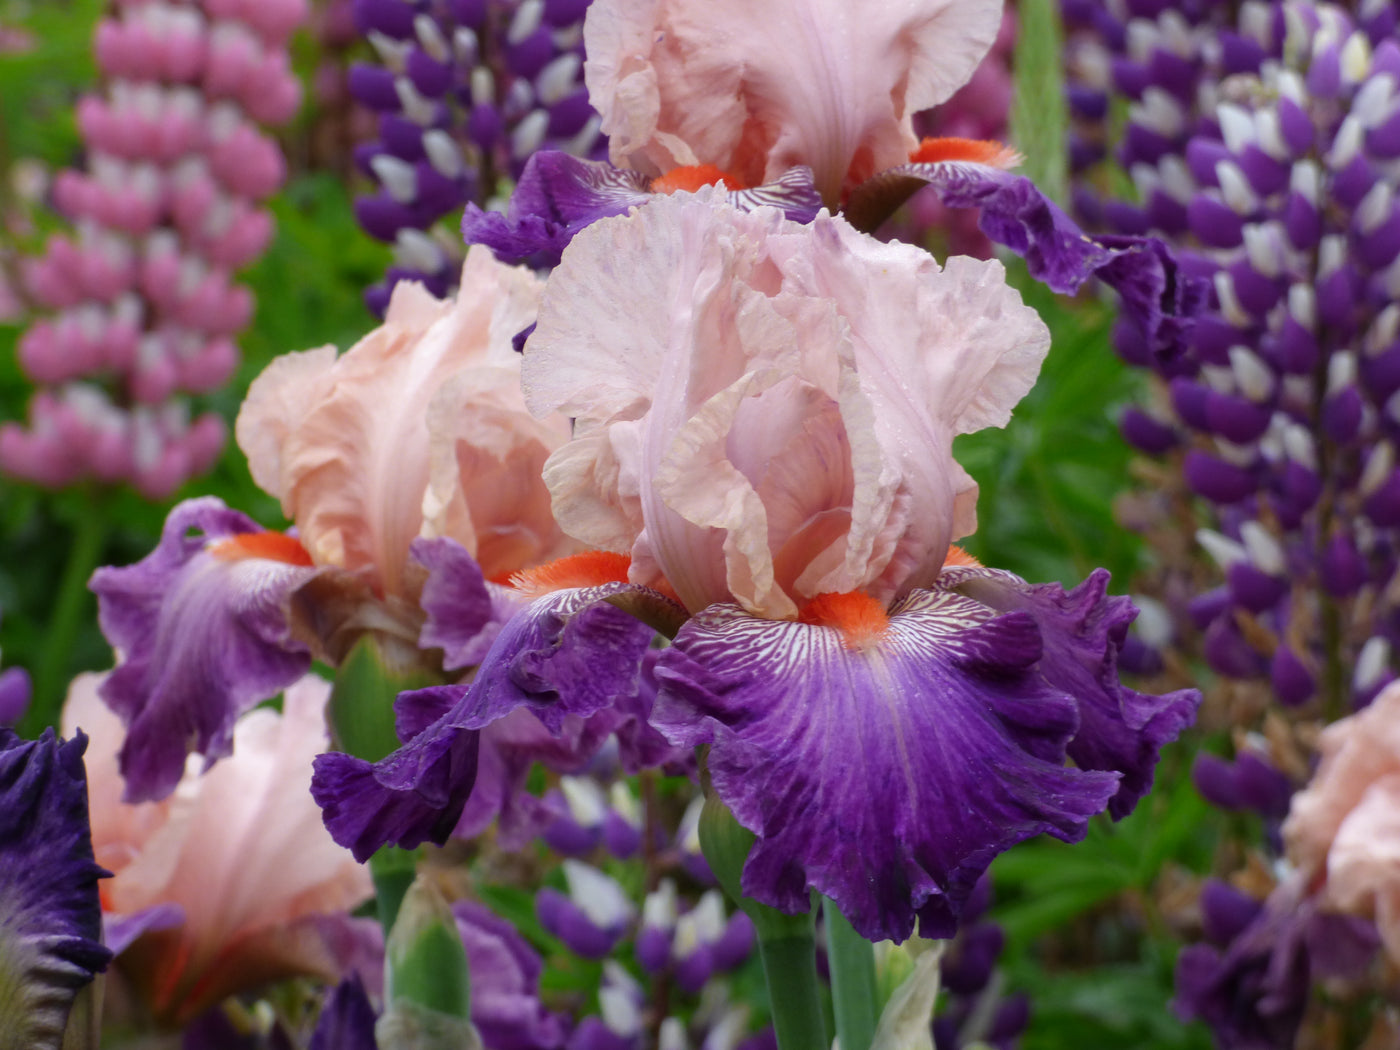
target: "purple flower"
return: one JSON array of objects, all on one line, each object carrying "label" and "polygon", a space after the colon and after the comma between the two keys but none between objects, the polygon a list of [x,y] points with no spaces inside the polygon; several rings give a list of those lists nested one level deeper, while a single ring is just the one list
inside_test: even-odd
[{"label": "purple flower", "polygon": [[233,724],[241,713],[281,691],[308,671],[311,659],[304,646],[290,639],[284,604],[291,592],[314,575],[309,558],[295,539],[267,531],[213,497],[182,502],[169,513],[158,547],[138,564],[122,568],[100,568],[89,584],[98,597],[101,627],[121,659],[102,687],[102,697],[129,727],[120,755],[127,802],[164,798],[183,775],[187,753],[193,749],[211,763],[230,753]]},{"label": "purple flower", "polygon": [[0,1005],[0,1020],[12,1045],[41,1050],[56,1050],[63,1045],[69,1010],[77,993],[108,965],[112,953],[100,943],[101,929],[97,880],[107,874],[94,863],[88,820],[87,789],[83,758],[88,740],[80,733],[63,742],[49,728],[38,741],[26,741],[0,727],[0,986],[6,990]]},{"label": "purple flower", "polygon": [[[410,848],[425,841],[444,842],[454,829],[474,835],[499,813],[508,812],[535,757],[551,758],[567,771],[580,769],[616,723],[610,708],[617,698],[638,691],[642,657],[654,632],[607,600],[644,589],[616,583],[560,590],[537,599],[505,624],[469,686],[444,686],[401,695],[395,706],[402,747],[375,765],[342,753],[319,757],[312,787],[333,836],[363,860],[388,841]],[[607,711],[604,720],[590,723],[589,716]],[[541,829],[528,822],[527,838]]]},{"label": "purple flower", "polygon": [[460,900],[451,906],[466,953],[471,976],[471,1020],[481,1034],[484,1044],[494,1050],[549,1050],[563,1045],[568,1028],[563,1017],[545,1009],[540,1000],[539,980],[544,967],[538,955],[510,923],[478,904]]},{"label": "purple flower", "polygon": [[323,1004],[308,1050],[378,1050],[374,1032],[376,1016],[363,985],[357,976],[343,980],[334,988]]}]

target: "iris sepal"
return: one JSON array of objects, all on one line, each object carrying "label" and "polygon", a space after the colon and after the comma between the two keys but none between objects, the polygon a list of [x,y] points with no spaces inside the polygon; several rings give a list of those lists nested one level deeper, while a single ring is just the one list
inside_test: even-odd
[{"label": "iris sepal", "polygon": [[850,648],[838,628],[755,618],[732,604],[715,605],[692,618],[657,664],[660,691],[652,720],[675,744],[709,744],[708,767],[714,791],[758,838],[740,879],[743,895],[786,912],[805,911],[812,889],[831,898],[865,938],[905,940],[919,918],[924,936],[951,936],[963,903],[994,855],[1040,832],[1075,842],[1117,791],[1120,773],[1069,768],[1064,753],[1080,724],[1077,702],[1037,673],[1044,648],[1034,617],[1022,611],[1002,614],[948,589],[915,590],[891,607],[888,628],[876,644]]}]

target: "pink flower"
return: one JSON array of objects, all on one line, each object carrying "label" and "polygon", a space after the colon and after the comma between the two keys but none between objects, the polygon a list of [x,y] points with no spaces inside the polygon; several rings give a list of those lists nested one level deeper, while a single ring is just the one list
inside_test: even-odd
[{"label": "pink flower", "polygon": [[823,198],[833,208],[846,190],[882,170],[905,162],[916,145],[911,114],[947,100],[970,76],[995,39],[1001,20],[1001,0],[894,0],[866,5],[834,0],[594,0],[585,22],[586,82],[593,105],[601,112],[613,162],[654,176],[680,166],[713,164],[751,186],[772,181],[794,166],[810,165]]},{"label": "pink flower", "polygon": [[547,455],[568,437],[568,423],[561,416],[541,422],[530,418],[519,391],[519,360],[511,339],[534,320],[541,281],[527,270],[499,265],[480,249],[469,254],[457,300],[437,300],[415,282],[397,287],[384,323],[340,357],[332,347],[285,355],[273,362],[253,384],[237,420],[237,437],[257,484],[278,498],[315,562],[366,574],[377,594],[415,597],[409,572],[409,544],[419,536],[449,536],[477,557],[488,579],[560,553],[562,538],[550,515],[539,471]]},{"label": "pink flower", "polygon": [[882,606],[936,580],[951,541],[975,529],[976,485],[951,457],[954,436],[1008,421],[1011,407],[1031,388],[1050,341],[1046,327],[1006,283],[999,263],[955,258],[942,270],[930,255],[912,246],[880,243],[825,214],[808,226],[787,221],[776,210],[737,211],[715,189],[655,200],[629,217],[602,220],[576,237],[544,292],[539,325],[526,350],[523,381],[531,409],[577,416],[575,438],[551,457],[544,471],[564,530],[592,547],[631,552],[633,582],[668,581],[689,611],[732,600],[757,617],[791,620],[817,594],[863,591]]},{"label": "pink flower", "polygon": [[1368,707],[1325,728],[1320,741],[1321,761],[1309,785],[1293,798],[1290,814],[1282,829],[1290,859],[1315,881],[1321,881],[1320,899],[1325,907],[1374,918],[1390,958],[1400,964],[1400,683],[1387,687]]},{"label": "pink flower", "polygon": [[235,754],[201,775],[195,758],[175,794],[160,803],[121,804],[121,782],[115,757],[121,741],[121,723],[96,696],[101,675],[82,675],[73,684],[64,713],[65,734],[81,728],[92,738],[86,759],[95,855],[115,876],[102,884],[103,911],[111,933],[124,919],[136,922],[143,930],[123,953],[124,969],[156,1015],[179,1024],[231,994],[289,976],[314,975],[334,980],[341,970],[331,940],[337,918],[372,895],[369,872],[330,839],[309,791],[312,759],[329,745],[323,716],[330,684],[310,676],[286,690],[283,714],[263,707],[242,716],[235,729]]}]

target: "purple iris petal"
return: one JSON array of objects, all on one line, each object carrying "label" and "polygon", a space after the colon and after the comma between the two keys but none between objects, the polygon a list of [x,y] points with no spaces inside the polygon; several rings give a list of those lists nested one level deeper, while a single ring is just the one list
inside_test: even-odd
[{"label": "purple iris petal", "polygon": [[356,976],[341,981],[324,1002],[315,1030],[312,1035],[308,1050],[378,1050],[374,1032],[376,1016],[363,985]]},{"label": "purple iris petal", "polygon": [[1089,817],[1103,810],[1118,788],[1119,774],[1066,768],[1065,749],[1079,724],[1077,704],[1036,673],[1043,646],[1033,617],[1020,611],[999,616],[971,598],[941,590],[913,592],[894,607],[886,634],[870,648],[847,649],[838,630],[751,617],[734,605],[714,605],[686,623],[657,666],[662,688],[652,720],[674,743],[711,744],[708,761],[713,786],[741,824],[759,836],[741,875],[745,895],[791,913],[807,910],[811,888],[832,899],[866,939],[907,939],[918,915],[924,936],[951,936],[964,903],[993,856],[1043,831],[1072,842],[1084,836]]},{"label": "purple iris petal", "polygon": [[166,903],[142,909],[129,915],[118,916],[109,914],[103,916],[103,941],[115,955],[119,955],[142,935],[148,932],[177,928],[186,922],[185,910],[178,904]]},{"label": "purple iris petal", "polygon": [[0,673],[0,726],[13,726],[21,719],[28,708],[32,692],[31,680],[28,671],[21,667],[10,667]]},{"label": "purple iris petal", "polygon": [[1127,815],[1150,790],[1161,747],[1192,723],[1202,698],[1198,690],[1186,689],[1159,696],[1138,693],[1119,682],[1117,662],[1137,610],[1128,597],[1108,597],[1109,572],[1099,568],[1070,593],[1057,584],[1029,584],[1009,572],[982,568],[960,567],[945,570],[940,581],[1000,612],[1021,611],[1031,614],[1040,630],[1045,650],[1038,669],[1050,685],[1074,697],[1079,703],[1081,725],[1066,750],[1081,769],[1118,771],[1124,775],[1108,811],[1117,820]]},{"label": "purple iris petal", "polygon": [[1186,337],[1195,316],[1206,307],[1209,289],[1206,282],[1183,273],[1169,247],[1153,237],[1088,235],[1027,178],[994,166],[958,161],[902,165],[881,173],[857,190],[847,209],[859,216],[863,194],[873,203],[889,194],[924,183],[933,187],[946,207],[980,207],[979,226],[988,237],[1026,259],[1030,274],[1057,292],[1073,293],[1095,276],[1119,293],[1124,314],[1134,321],[1157,359],[1170,361],[1186,351]]},{"label": "purple iris petal", "polygon": [[467,956],[471,979],[471,1018],[486,1045],[494,1050],[549,1050],[563,1045],[567,1032],[564,1017],[546,1010],[539,999],[539,980],[544,967],[538,955],[510,923],[478,904],[461,900],[451,906]]},{"label": "purple iris petal", "polygon": [[410,548],[411,557],[430,572],[421,592],[420,604],[427,617],[419,637],[420,648],[441,648],[444,653],[444,668],[454,670],[475,665],[482,660],[506,619],[519,607],[509,596],[514,592],[487,584],[475,559],[455,539],[441,538],[414,540]]},{"label": "purple iris petal", "polygon": [[311,659],[304,646],[290,639],[284,605],[289,594],[316,573],[312,567],[256,556],[223,557],[213,549],[222,541],[265,531],[252,520],[211,497],[182,502],[169,513],[158,547],[134,566],[98,568],[89,585],[98,597],[100,627],[123,658],[101,687],[102,698],[126,723],[129,731],[119,756],[127,802],[147,801],[167,796],[181,779],[189,750],[201,752],[210,763],[231,753],[233,725],[240,714],[276,694],[307,672]]},{"label": "purple iris petal", "polygon": [[[540,151],[527,162],[505,214],[487,211],[468,203],[461,230],[467,244],[486,244],[502,261],[543,267],[556,265],[572,237],[598,219],[624,214],[651,199],[650,180],[636,172],[554,151]],[[810,222],[822,206],[808,167],[792,169],[772,184],[728,193],[731,204],[745,210],[770,205],[781,209],[794,221]]]},{"label": "purple iris petal", "polygon": [[73,999],[108,964],[112,953],[100,943],[101,925],[97,880],[107,874],[94,862],[89,828],[86,774],[82,758],[88,739],[80,733],[63,742],[49,728],[38,741],[24,741],[8,729],[0,729],[0,990],[0,1022],[8,1045],[44,1050],[57,1050],[64,1042],[64,1033]]},{"label": "purple iris petal", "polygon": [[[395,705],[402,747],[374,765],[345,754],[318,756],[312,788],[333,838],[363,860],[389,841],[410,849],[428,840],[442,845],[461,819],[478,777],[478,734],[521,708],[532,717],[556,738],[576,724],[569,721],[609,708],[615,698],[637,691],[640,662],[654,632],[607,601],[607,597],[642,588],[619,584],[552,592],[530,603],[503,627],[469,686],[448,686],[402,694]],[[482,748],[481,766],[500,758],[501,766],[485,778],[487,791],[498,791],[517,774],[510,761],[519,754]],[[521,780],[534,756],[532,752],[518,775]]]}]

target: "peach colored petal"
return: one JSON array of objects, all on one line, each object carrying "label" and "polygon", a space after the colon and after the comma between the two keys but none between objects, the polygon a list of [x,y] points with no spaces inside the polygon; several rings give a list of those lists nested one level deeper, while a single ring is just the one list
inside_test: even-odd
[{"label": "peach colored petal", "polygon": [[1323,731],[1319,744],[1321,760],[1311,782],[1293,798],[1282,832],[1290,861],[1311,875],[1324,869],[1338,832],[1372,787],[1381,779],[1400,773],[1400,685],[1390,685],[1365,709],[1330,725]]},{"label": "peach colored petal", "polygon": [[[87,774],[90,820],[94,853],[98,864],[115,874],[125,868],[168,819],[170,800],[132,805],[121,802],[125,783],[120,774],[117,756],[126,733],[120,718],[101,700],[98,690],[107,674],[83,673],[71,682],[61,717],[62,734],[67,738],[80,729],[90,738],[84,758]],[[103,883],[104,895],[110,883]]]},{"label": "peach colored petal", "polygon": [[256,484],[272,496],[281,498],[283,485],[282,450],[288,436],[296,430],[310,408],[325,396],[332,381],[331,375],[337,356],[336,348],[330,345],[317,349],[287,354],[273,360],[251,384],[237,417],[235,431],[237,443],[246,456],[251,474]]},{"label": "peach colored petal", "polygon": [[210,981],[225,981],[227,974],[304,972],[315,956],[314,941],[295,934],[291,927],[309,916],[348,911],[373,893],[368,872],[328,836],[310,791],[312,759],[329,745],[323,711],[330,692],[328,683],[311,675],[286,690],[283,713],[261,707],[242,717],[235,730],[234,754],[201,775],[195,760],[171,799],[168,819],[110,883],[104,896],[111,911],[126,915],[157,904],[178,904],[186,922],[145,947],[140,957],[160,1012],[177,1012]]},{"label": "peach colored petal", "polygon": [[704,190],[695,195],[658,199],[630,216],[600,221],[574,240],[546,289],[538,326],[526,350],[523,377],[527,403],[537,412],[560,411],[578,418],[578,437],[552,456],[544,471],[561,525],[580,540],[632,553],[634,581],[664,575],[690,610],[733,599],[757,616],[791,618],[803,602],[822,592],[866,589],[883,602],[935,578],[951,540],[974,526],[975,486],[951,457],[955,434],[1002,422],[1033,382],[1048,345],[1048,330],[1006,283],[999,264],[957,259],[944,271],[925,253],[909,246],[883,245],[827,215],[804,227],[766,210],[742,214]]},{"label": "peach colored petal", "polygon": [[655,175],[682,165],[713,164],[755,185],[772,180],[796,165],[812,166],[821,196],[834,207],[843,190],[880,170],[905,162],[916,144],[910,115],[949,98],[970,76],[995,39],[1002,18],[1000,0],[890,0],[874,5],[838,0],[594,0],[585,22],[585,79],[615,163]]},{"label": "peach colored petal", "polygon": [[[296,522],[304,545],[317,563],[366,573],[381,596],[406,593],[409,544],[421,534],[465,528],[464,543],[476,544],[482,526],[468,510],[471,478],[453,474],[449,463],[463,442],[448,438],[453,447],[435,451],[429,424],[430,409],[445,384],[460,372],[486,368],[493,378],[482,382],[481,391],[501,384],[496,370],[518,368],[511,338],[533,321],[541,282],[529,271],[496,263],[483,248],[468,253],[459,298],[441,302],[412,282],[397,285],[384,324],[331,363],[280,359],[257,381],[237,427],[241,446],[258,464],[256,479],[281,500],[284,513]],[[522,404],[520,424],[502,428],[505,393],[482,394],[496,408],[496,430],[540,435],[559,424],[539,425],[526,420]],[[424,500],[434,521],[425,528]],[[489,533],[503,524],[494,519],[485,524]],[[297,380],[311,377],[306,383],[298,399]]]},{"label": "peach colored petal", "polygon": [[462,372],[445,382],[428,407],[427,420],[430,444],[430,482],[423,501],[424,535],[453,537],[475,557],[488,579],[507,577],[519,569],[567,554],[571,546],[552,517],[549,492],[540,475],[548,455],[569,439],[570,427],[567,418],[556,414],[538,422],[526,410],[520,388],[519,355],[513,355],[508,364]]},{"label": "peach colored petal", "polygon": [[1393,959],[1400,963],[1400,913],[1395,909],[1400,897],[1400,771],[1381,777],[1372,784],[1340,825],[1327,857],[1327,881],[1324,888],[1324,900],[1340,910],[1374,917],[1387,950]]}]

